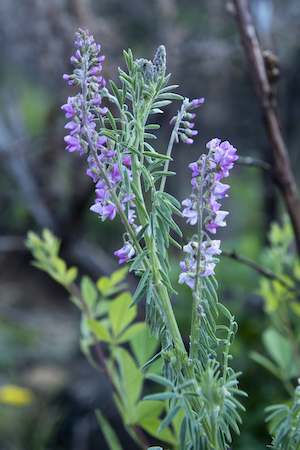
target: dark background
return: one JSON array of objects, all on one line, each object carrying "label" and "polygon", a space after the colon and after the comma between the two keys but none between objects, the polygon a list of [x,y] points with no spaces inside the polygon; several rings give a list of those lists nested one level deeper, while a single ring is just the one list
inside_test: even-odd
[{"label": "dark background", "polygon": [[[103,67],[104,78],[118,82],[118,66],[125,68],[121,50],[131,48],[135,58],[152,59],[159,44],[166,45],[168,71],[172,73],[171,83],[180,85],[178,92],[190,98],[206,97],[205,104],[198,109],[195,128],[199,133],[193,146],[179,144],[174,148],[172,169],[178,174],[168,182],[168,190],[181,201],[190,194],[190,173],[187,166],[204,152],[206,142],[215,137],[230,141],[243,157],[250,156],[270,162],[269,148],[231,4],[221,0],[12,0],[0,2],[0,308],[0,384],[12,383],[32,388],[37,395],[35,403],[26,409],[0,404],[0,448],[9,450],[28,449],[104,449],[92,409],[99,406],[116,427],[120,426],[111,403],[108,387],[85,361],[78,346],[80,316],[65,292],[45,275],[30,266],[30,256],[23,244],[27,231],[32,229],[38,232],[44,227],[51,228],[62,240],[62,254],[69,265],[74,264],[94,279],[111,273],[118,266],[113,254],[122,244],[122,229],[119,223],[101,222],[89,209],[94,197],[92,180],[85,176],[86,162],[84,158],[64,151],[65,119],[60,107],[74,91],[62,80],[62,74],[73,70],[68,60],[73,53],[74,34],[79,27],[90,30],[106,57]],[[280,384],[248,358],[249,350],[260,349],[260,334],[266,325],[261,298],[255,294],[259,276],[251,269],[222,256],[217,271],[220,299],[235,313],[240,329],[234,351],[236,370],[242,370],[241,387],[250,394],[245,403],[249,413],[243,416],[242,437],[235,439],[234,449],[261,450],[269,441],[264,422],[263,406],[285,400],[285,394]],[[274,51],[280,60],[280,78],[278,86],[278,101],[283,130],[296,180],[299,180],[300,16],[299,0],[252,0],[251,4],[262,47]],[[266,235],[271,221],[280,218],[284,209],[282,200],[267,171],[237,163],[230,177],[230,198],[224,201],[224,208],[230,212],[227,229],[218,232],[224,250],[234,250],[247,257],[259,261],[262,249],[267,243]],[[180,105],[174,101],[159,118],[161,127],[158,133],[157,151],[165,151],[171,129],[168,123]],[[182,288],[173,303],[183,332],[188,334],[189,292]],[[174,284],[179,273],[180,253],[173,250]],[[123,441],[124,449],[134,448],[124,434]],[[184,222],[179,222],[188,236],[191,232]],[[132,279],[129,286],[133,289],[136,281]]]}]

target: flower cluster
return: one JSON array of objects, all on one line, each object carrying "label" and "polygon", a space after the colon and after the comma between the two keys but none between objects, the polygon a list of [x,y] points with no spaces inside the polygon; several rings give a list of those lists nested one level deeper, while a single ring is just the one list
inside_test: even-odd
[{"label": "flower cluster", "polygon": [[81,155],[87,152],[88,148],[87,135],[97,140],[97,136],[95,130],[95,126],[94,118],[107,114],[107,108],[101,108],[102,97],[100,96],[101,89],[105,87],[105,80],[100,74],[105,56],[99,55],[100,51],[100,45],[96,45],[92,36],[89,35],[87,31],[80,30],[76,35],[75,45],[77,48],[75,55],[70,58],[71,63],[76,67],[72,75],[64,74],[63,79],[67,81],[70,86],[81,86],[82,92],[73,97],[69,97],[66,104],[61,107],[65,112],[65,117],[71,120],[64,127],[71,132],[64,139],[67,145],[66,150],[70,152],[79,151]]},{"label": "flower cluster", "polygon": [[[185,260],[180,262],[180,266],[183,270],[179,277],[179,284],[183,284],[185,282],[191,289],[195,289],[195,280],[198,269],[199,276],[207,277],[214,274],[214,268],[218,260],[212,256],[221,254],[220,246],[221,240],[206,240],[201,243],[201,248],[200,255],[198,253],[198,248],[199,244],[197,235],[195,235],[189,243],[183,247],[184,252],[188,254]],[[197,269],[197,262],[199,256],[200,256],[199,266]]]},{"label": "flower cluster", "polygon": [[[109,150],[102,145],[108,140],[105,136],[99,137],[99,148],[103,149],[98,158],[98,163],[93,159],[93,155],[88,157],[88,161],[90,165],[86,172],[88,176],[92,177],[96,185],[95,194],[96,192],[97,197],[94,204],[90,207],[90,210],[100,215],[103,222],[108,217],[112,220],[116,217],[116,213],[119,212],[112,195],[112,190],[117,196],[120,204],[123,211],[126,211],[129,224],[132,225],[136,216],[134,209],[130,209],[130,207],[134,207],[132,200],[136,196],[132,193],[128,196],[122,188],[122,184],[123,180],[117,163],[115,157],[115,150]],[[127,154],[125,149],[121,166],[121,170],[126,171],[130,180],[132,180],[131,171],[127,166],[131,166],[131,157]],[[103,178],[99,168],[99,163],[105,173],[105,179]]]},{"label": "flower cluster", "polygon": [[[175,141],[177,143],[179,142],[179,138],[185,143],[189,145],[193,144],[194,140],[191,138],[198,134],[198,131],[193,129],[195,125],[194,123],[189,121],[196,117],[196,114],[188,111],[195,108],[196,108],[204,103],[205,99],[201,98],[199,99],[193,99],[191,102],[190,100],[186,106],[185,104],[185,109],[184,113],[180,117],[180,122],[178,128],[176,132]],[[177,121],[178,115],[172,118],[169,125],[174,125]]]},{"label": "flower cluster", "polygon": [[[208,155],[202,155],[199,160],[190,164],[189,167],[192,171],[192,179],[191,183],[193,187],[191,196],[182,202],[185,207],[183,211],[183,216],[187,219],[187,223],[194,225],[203,218],[203,213],[207,213],[203,222],[207,231],[213,234],[216,234],[216,228],[226,226],[225,218],[229,212],[220,210],[221,204],[217,201],[228,196],[226,192],[230,186],[220,182],[221,178],[229,176],[229,170],[234,166],[234,161],[238,159],[235,148],[228,141],[222,142],[218,139],[212,139],[206,146],[209,150]],[[188,254],[185,260],[179,264],[183,270],[179,278],[179,283],[185,283],[193,289],[196,275],[206,277],[214,274],[214,268],[217,261],[213,256],[221,253],[219,240],[211,240],[206,232],[201,229],[203,223],[199,224],[200,236],[194,236],[191,242],[184,247],[184,251]],[[199,240],[201,243],[201,248],[199,252]]]},{"label": "flower cluster", "polygon": [[[103,124],[103,117],[108,113],[108,108],[100,106],[102,102],[102,96],[106,94],[104,78],[100,74],[102,67],[102,63],[105,57],[100,54],[100,46],[95,43],[93,37],[86,31],[81,30],[76,34],[75,47],[77,48],[75,54],[70,59],[75,68],[72,75],[63,74],[63,79],[67,81],[70,86],[80,85],[82,91],[74,97],[69,97],[66,104],[61,107],[65,112],[65,117],[71,120],[64,126],[71,133],[64,138],[67,145],[66,149],[70,152],[78,151],[81,155],[88,152],[89,147],[91,152],[87,158],[89,166],[87,173],[93,180],[95,184],[95,192],[97,197],[90,209],[100,215],[102,221],[108,219],[113,220],[120,211],[124,211],[130,225],[134,222],[135,214],[133,200],[134,194],[127,194],[124,185],[124,171],[131,181],[131,158],[126,149],[122,149],[121,155],[116,148],[114,141],[108,138],[101,132],[96,132],[96,121]],[[131,244],[126,244],[124,248],[115,253],[120,257],[120,263],[129,259],[134,255],[134,248],[128,249]]]}]

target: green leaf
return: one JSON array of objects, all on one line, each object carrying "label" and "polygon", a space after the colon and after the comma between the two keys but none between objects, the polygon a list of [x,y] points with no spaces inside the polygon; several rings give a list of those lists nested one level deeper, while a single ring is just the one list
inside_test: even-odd
[{"label": "green leaf", "polygon": [[111,341],[111,337],[109,332],[106,327],[102,325],[99,321],[91,319],[87,319],[87,322],[88,326],[93,333],[95,334],[98,339],[103,341],[105,342],[109,342]]},{"label": "green leaf", "polygon": [[124,267],[114,272],[110,278],[108,277],[102,277],[97,281],[96,285],[100,292],[104,297],[108,297],[117,292],[121,291],[126,286],[122,285],[118,285],[120,282],[124,280],[126,275],[128,272],[128,267]]},{"label": "green leaf", "polygon": [[152,108],[154,109],[151,109],[149,114],[162,114],[165,112],[161,110],[162,109],[156,108]]},{"label": "green leaf", "polygon": [[65,275],[67,269],[66,262],[62,259],[58,257],[53,257],[52,260],[53,263],[55,268],[59,275]]},{"label": "green leaf", "polygon": [[163,101],[154,102],[151,106],[151,108],[160,108],[168,105],[173,102],[167,100],[161,100]]},{"label": "green leaf", "polygon": [[95,409],[95,413],[98,421],[102,432],[108,446],[110,450],[123,450],[123,449],[117,436],[116,433],[104,416],[99,409]]},{"label": "green leaf", "polygon": [[98,297],[98,294],[94,284],[92,280],[87,275],[83,275],[80,285],[80,289],[83,297],[87,305],[90,311],[93,307]]},{"label": "green leaf", "polygon": [[166,392],[162,392],[164,393],[160,393],[147,395],[142,399],[144,400],[161,401],[173,399],[176,399],[176,394],[174,393]]},{"label": "green leaf", "polygon": [[183,97],[181,95],[174,93],[162,93],[158,95],[157,98],[162,98],[174,100],[183,100]]},{"label": "green leaf", "polygon": [[66,277],[69,284],[71,284],[76,279],[78,274],[78,270],[77,267],[73,266],[74,267],[70,267],[67,271]]},{"label": "green leaf", "polygon": [[291,377],[298,374],[295,365],[293,361],[293,352],[290,343],[286,337],[281,334],[274,328],[269,328],[263,332],[262,339],[263,343],[269,354],[281,369],[285,371],[288,376]]},{"label": "green leaf", "polygon": [[156,182],[160,177],[165,176],[171,176],[176,175],[176,172],[167,171],[163,171],[164,170],[160,171],[156,171],[152,173],[153,179],[154,177],[154,182]]},{"label": "green leaf", "polygon": [[148,450],[163,450],[163,448],[161,447],[156,446],[152,446],[147,449]]},{"label": "green leaf", "polygon": [[137,308],[133,307],[129,308],[130,304],[131,304],[132,298],[130,294],[125,292],[112,301],[109,307],[109,317],[114,337],[118,337],[122,332],[135,318],[137,314]]},{"label": "green leaf", "polygon": [[222,304],[218,302],[217,306],[218,308],[221,312],[223,314],[231,321],[232,320],[232,316],[228,309]]},{"label": "green leaf", "polygon": [[135,323],[129,327],[122,333],[118,339],[118,344],[123,343],[129,341],[131,341],[135,336],[139,335],[146,325],[144,322],[137,322],[139,323]]},{"label": "green leaf", "polygon": [[117,347],[114,354],[115,358],[118,363],[120,371],[121,389],[120,394],[122,398],[126,413],[126,424],[130,424],[134,423],[135,409],[135,405],[140,397],[142,389],[143,382],[143,378],[132,357],[128,352],[128,351],[121,347]]},{"label": "green leaf", "polygon": [[[158,435],[157,431],[162,420],[158,419],[153,419],[152,421],[142,422],[139,425],[149,434],[155,437],[160,440],[169,443],[167,444],[175,445],[175,440],[170,428],[166,428]],[[156,447],[151,447],[147,450],[164,450],[160,447],[154,446]]]},{"label": "green leaf", "polygon": [[118,143],[118,135],[115,130],[103,129],[101,131],[101,135],[103,135],[107,137],[117,143]]},{"label": "green leaf", "polygon": [[117,131],[116,120],[114,118],[112,114],[108,108],[108,110],[106,114],[107,117],[109,121],[111,126],[116,133]]},{"label": "green leaf", "polygon": [[172,391],[174,387],[173,382],[162,376],[157,374],[153,374],[151,373],[146,375],[146,378],[149,379],[154,382],[163,386]]},{"label": "green leaf", "polygon": [[158,124],[149,124],[145,126],[146,131],[147,130],[150,129],[159,129],[160,127],[160,125]]},{"label": "green leaf", "polygon": [[167,86],[166,86],[160,89],[160,91],[159,95],[162,95],[162,93],[172,90],[173,90],[179,87],[179,85],[169,85]]},{"label": "green leaf", "polygon": [[[160,359],[161,357],[161,352],[159,352],[159,353],[155,355],[141,367],[140,371],[143,372],[145,370]],[[151,335],[151,337],[154,337],[154,335]],[[155,339],[156,341],[156,338]]]},{"label": "green leaf", "polygon": [[258,353],[259,352],[252,351],[249,355],[253,360],[260,364],[272,373],[281,380],[284,379],[284,375],[282,372],[282,370],[277,367],[274,363],[264,356]]},{"label": "green leaf", "polygon": [[186,437],[187,423],[186,417],[183,417],[183,418],[180,429],[180,448],[183,449],[185,448]]},{"label": "green leaf", "polygon": [[136,423],[139,424],[139,422],[150,422],[154,419],[158,419],[162,412],[164,408],[164,407],[163,403],[161,403],[154,401],[139,401],[136,408],[135,415]]},{"label": "green leaf", "polygon": [[130,346],[132,350],[133,354],[137,361],[139,367],[142,367],[145,362],[149,360],[153,355],[157,349],[158,345],[158,342],[154,336],[150,337],[149,332],[149,326],[143,322],[143,327],[141,327],[139,333],[134,335],[130,340]]},{"label": "green leaf", "polygon": [[149,189],[153,184],[152,176],[151,175],[147,169],[143,165],[141,168],[143,176],[143,178],[145,185],[145,187],[146,193]]},{"label": "green leaf", "polygon": [[160,205],[159,207],[156,203],[155,208],[156,210],[160,216],[162,220],[167,222],[174,231],[176,231],[179,236],[182,236],[182,232],[178,226],[170,216],[170,214],[166,214],[167,211],[162,209]]},{"label": "green leaf", "polygon": [[173,419],[181,408],[181,407],[179,404],[172,409],[170,411],[166,417],[163,420],[160,425],[158,429],[158,434],[160,434],[162,430],[163,430],[170,425]]},{"label": "green leaf", "polygon": [[136,237],[137,241],[139,241],[144,234],[144,233],[148,227],[149,225],[149,223],[148,223],[144,225],[139,231]]},{"label": "green leaf", "polygon": [[180,249],[181,251],[182,249],[182,245],[178,243],[178,242],[169,235],[168,234],[169,242],[170,242],[176,247]]},{"label": "green leaf", "polygon": [[168,160],[172,161],[172,158],[166,155],[155,152],[145,151],[144,150],[143,155],[159,159],[164,160]]},{"label": "green leaf", "polygon": [[131,302],[130,308],[136,305],[141,298],[145,292],[147,288],[146,282],[150,273],[150,268],[147,268],[142,277],[141,278],[134,295],[132,299],[132,304]]},{"label": "green leaf", "polygon": [[120,93],[117,87],[113,81],[112,80],[108,81],[110,82],[111,87],[118,102],[120,106],[121,108],[122,106],[122,98]]},{"label": "green leaf", "polygon": [[147,139],[157,139],[157,136],[151,133],[149,133],[145,132],[144,134],[144,138]]},{"label": "green leaf", "polygon": [[110,278],[111,285],[114,286],[123,281],[124,281],[128,272],[128,267],[124,267],[115,271],[114,271]]}]

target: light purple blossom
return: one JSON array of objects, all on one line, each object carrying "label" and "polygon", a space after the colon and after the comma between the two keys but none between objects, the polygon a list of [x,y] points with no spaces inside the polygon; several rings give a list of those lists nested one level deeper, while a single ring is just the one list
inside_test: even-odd
[{"label": "light purple blossom", "polygon": [[76,114],[76,110],[74,105],[75,97],[68,97],[67,102],[67,103],[62,106],[61,109],[65,111],[66,111],[65,117],[68,119],[74,117]]},{"label": "light purple blossom", "polygon": [[[190,113],[189,110],[196,108],[202,104],[205,99],[203,98],[200,99],[195,99],[189,102],[189,99],[185,99],[186,104],[185,105],[185,113],[180,112],[170,120],[169,124],[174,126],[177,122],[178,130],[174,137],[174,143],[179,143],[179,137],[184,144],[192,145],[195,141],[191,138],[198,134],[198,130],[193,130],[195,124],[189,121],[195,118],[196,114],[194,113]],[[180,121],[178,125],[178,123],[180,117]]]},{"label": "light purple blossom", "polygon": [[96,130],[96,120],[108,112],[108,107],[101,107],[102,99],[107,94],[103,89],[107,83],[101,74],[102,66],[105,56],[100,54],[101,47],[94,42],[94,37],[87,32],[81,30],[76,34],[75,47],[75,55],[70,58],[71,63],[76,67],[72,75],[64,74],[62,78],[72,86],[81,85],[82,92],[73,97],[69,97],[66,104],[61,107],[65,112],[65,117],[71,120],[64,126],[71,133],[64,138],[67,145],[66,149],[70,152],[78,151],[82,154],[87,152],[89,145],[94,146],[87,158],[89,166],[86,173],[94,180],[96,197],[95,202],[90,209],[100,215],[102,221],[108,219],[113,220],[120,212],[118,208],[126,214],[129,224],[134,224],[135,215],[134,194],[126,195],[126,190],[124,184],[124,171],[126,170],[130,180],[132,179],[131,167],[131,156],[127,149],[123,150],[124,155],[122,161],[122,165],[118,164],[118,149],[114,141]]},{"label": "light purple blossom", "polygon": [[114,253],[114,254],[120,258],[119,263],[120,264],[121,264],[128,261],[129,260],[134,256],[135,252],[134,248],[129,242],[125,243],[123,247]]},{"label": "light purple blossom", "polygon": [[[182,201],[183,208],[183,215],[191,225],[197,224],[201,210],[204,217],[204,224],[207,231],[213,234],[215,234],[218,227],[222,227],[226,226],[225,218],[229,213],[220,209],[221,205],[218,200],[228,197],[227,192],[230,186],[220,182],[221,178],[229,176],[229,170],[233,167],[234,161],[238,159],[235,148],[230,143],[226,141],[222,143],[219,139],[215,139],[206,144],[209,151],[208,155],[203,155],[195,162],[189,164],[189,167],[192,171],[192,193],[190,197]],[[194,236],[191,242],[182,249],[188,254],[184,261],[181,261],[180,266],[183,270],[179,277],[179,283],[186,283],[191,289],[195,289],[195,280],[197,276],[203,277],[207,277],[214,274],[214,268],[217,260],[214,256],[221,253],[220,246],[220,240],[211,240],[206,232],[202,230],[201,235],[201,251],[198,253],[199,240],[199,236]],[[200,259],[198,266],[199,270],[197,275],[197,261],[200,254]],[[197,105],[195,99],[192,105]],[[202,181],[203,186],[199,186]]]},{"label": "light purple blossom", "polygon": [[198,222],[197,221],[198,214],[196,209],[194,209],[195,205],[195,201],[190,198],[186,198],[182,203],[185,207],[186,206],[188,207],[183,210],[183,217],[186,217],[187,219],[187,223],[191,223],[189,224],[194,225]]}]

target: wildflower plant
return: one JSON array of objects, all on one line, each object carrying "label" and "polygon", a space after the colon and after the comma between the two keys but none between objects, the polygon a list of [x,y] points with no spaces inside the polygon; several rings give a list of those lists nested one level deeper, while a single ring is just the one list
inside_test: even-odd
[{"label": "wildflower plant", "polygon": [[[70,62],[75,66],[72,74],[63,76],[70,86],[80,87],[79,93],[69,98],[62,108],[68,121],[65,127],[69,133],[65,138],[67,152],[80,152],[87,160],[87,174],[95,183],[95,202],[90,208],[102,221],[120,218],[124,226],[123,247],[115,251],[120,263],[128,263],[130,271],[141,278],[128,308],[136,308],[137,303],[144,297],[146,308],[146,321],[150,326],[148,331],[160,341],[161,349],[154,357],[143,363],[142,374],[161,386],[162,392],[146,396],[143,401],[166,404],[165,415],[156,422],[158,439],[171,424],[178,434],[174,448],[188,449],[227,450],[232,439],[232,430],[239,434],[240,412],[245,409],[236,397],[246,394],[238,389],[238,375],[230,365],[231,358],[230,349],[237,331],[237,323],[227,308],[218,301],[214,271],[220,252],[220,240],[212,238],[218,227],[226,226],[227,211],[221,210],[221,200],[228,196],[229,185],[220,180],[227,178],[237,158],[236,150],[229,142],[212,139],[206,146],[208,151],[188,166],[192,171],[192,191],[190,197],[182,201],[183,211],[180,202],[165,190],[167,178],[176,174],[169,169],[173,147],[180,141],[192,145],[197,132],[194,127],[195,110],[204,103],[204,97],[191,100],[173,92],[177,85],[168,85],[170,75],[166,75],[166,51],[163,45],[159,47],[152,61],[143,58],[134,60],[131,50],[124,51],[126,71],[119,68],[120,88],[110,81],[109,88],[101,74],[104,57],[100,53],[100,48],[88,32],[79,30],[75,42],[76,51]],[[183,216],[195,231],[190,241],[184,246],[179,283],[185,283],[191,290],[190,299],[183,299],[191,309],[191,323],[188,350],[183,340],[173,311],[171,296],[177,293],[170,280],[169,245],[182,249],[182,245],[174,237],[174,231],[182,243],[182,233],[173,216]],[[159,127],[154,118],[173,100],[181,100],[181,107],[171,121],[172,130],[165,154],[157,151],[153,143],[156,138],[155,132]],[[92,301],[87,292],[95,299],[94,288],[86,289],[83,301],[73,285],[77,272],[62,266],[60,271],[52,269],[52,274],[76,297],[81,299],[81,310]],[[101,315],[96,308],[84,324],[92,331],[94,338],[85,345],[101,340],[112,342],[99,319]],[[45,253],[37,251],[43,244],[32,234],[28,242],[41,268],[46,271],[51,257],[51,244]],[[101,358],[113,384],[117,379],[111,367]],[[161,368],[160,373],[150,371],[158,360]],[[146,448],[143,440],[136,438],[142,448]],[[121,402],[119,391],[117,404]]]}]

